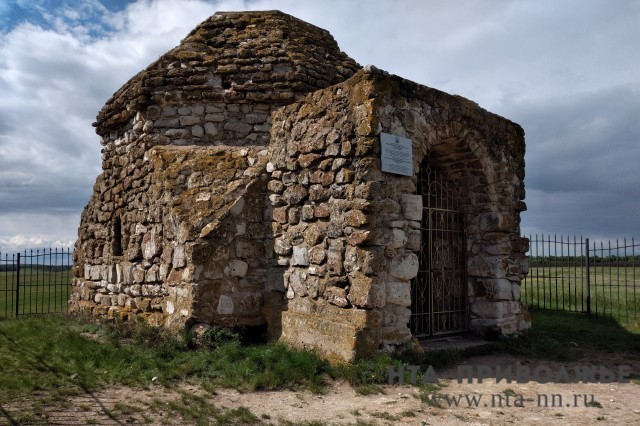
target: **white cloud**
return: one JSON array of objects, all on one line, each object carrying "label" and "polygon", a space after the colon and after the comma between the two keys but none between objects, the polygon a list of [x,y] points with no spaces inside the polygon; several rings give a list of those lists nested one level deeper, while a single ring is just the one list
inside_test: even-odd
[{"label": "white cloud", "polygon": [[[74,240],[82,207],[88,200],[94,180],[100,171],[100,143],[91,125],[103,103],[129,78],[178,42],[191,28],[214,12],[212,6],[202,2],[177,1],[139,2],[118,13],[108,12],[97,0],[79,2],[65,2],[59,9],[44,9],[45,2],[27,3],[25,7],[40,9],[51,28],[31,23],[18,24],[8,33],[0,35],[0,181],[0,246],[27,248],[26,245],[43,245]],[[118,22],[118,32],[94,31],[97,27],[108,30],[110,22]],[[38,223],[48,223],[47,229],[33,229]],[[16,215],[30,218],[26,220],[16,220]],[[76,3],[81,7],[70,9]]]},{"label": "white cloud", "polygon": [[[100,171],[100,143],[91,125],[103,104],[128,79],[175,45],[196,25],[216,11],[278,9],[330,31],[344,51],[363,65],[368,63],[423,84],[468,97],[488,109],[519,122],[527,133],[527,176],[529,212],[523,215],[523,226],[529,229],[562,230],[578,223],[587,231],[614,232],[585,206],[604,202],[610,207],[605,215],[637,232],[637,222],[619,219],[640,210],[636,187],[640,132],[636,117],[640,79],[640,60],[636,54],[640,31],[640,3],[636,2],[507,0],[489,1],[463,0],[456,2],[397,0],[252,1],[140,0],[115,13],[96,0],[22,1],[22,6],[41,13],[43,19],[20,24],[0,36],[0,234],[4,244],[19,235],[24,243],[74,240],[80,211],[88,199],[94,179]],[[33,223],[52,223],[47,229],[33,230]],[[31,219],[16,222],[16,215],[26,215]],[[597,186],[597,190],[585,192],[585,185]],[[576,223],[576,214],[585,219]],[[50,217],[66,217],[57,222]]]}]

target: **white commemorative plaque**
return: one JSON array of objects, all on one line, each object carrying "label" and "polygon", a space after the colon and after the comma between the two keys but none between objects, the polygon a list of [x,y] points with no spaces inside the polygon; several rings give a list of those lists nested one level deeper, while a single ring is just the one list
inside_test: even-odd
[{"label": "white commemorative plaque", "polygon": [[412,145],[411,140],[403,137],[384,133],[380,133],[381,151],[381,171],[408,176],[413,176]]}]

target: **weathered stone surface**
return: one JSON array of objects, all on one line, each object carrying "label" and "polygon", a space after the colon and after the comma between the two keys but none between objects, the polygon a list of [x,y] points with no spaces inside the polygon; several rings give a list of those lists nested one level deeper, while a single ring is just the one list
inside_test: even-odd
[{"label": "weathered stone surface", "polygon": [[407,307],[411,305],[411,286],[410,282],[387,281],[385,284],[386,296],[386,304],[394,304]]},{"label": "weathered stone surface", "polygon": [[279,238],[275,240],[274,249],[274,250],[277,254],[285,256],[290,254],[292,252],[292,248],[291,244],[283,239]]},{"label": "weathered stone surface", "polygon": [[391,246],[394,248],[400,248],[404,247],[407,243],[407,234],[401,229],[394,228],[392,231],[392,237]]},{"label": "weathered stone surface", "polygon": [[484,279],[479,281],[478,285],[484,287],[484,294],[488,299],[495,300],[514,300],[513,298],[512,283],[505,279]]},{"label": "weathered stone surface", "polygon": [[247,273],[248,269],[248,265],[245,261],[234,259],[229,262],[229,271],[231,276],[238,277],[244,277]]},{"label": "weathered stone surface", "polygon": [[344,221],[347,226],[359,227],[366,224],[368,221],[366,215],[362,212],[358,210],[352,210],[347,212],[344,217]]},{"label": "weathered stone surface", "polygon": [[[341,51],[327,32],[278,12],[219,13],[201,24],[179,45],[132,79],[106,103],[95,124],[103,145],[103,169],[80,223],[71,311],[116,317],[141,315],[152,324],[178,329],[189,323],[247,326],[268,324],[270,332],[295,345],[315,349],[333,360],[347,360],[409,341],[410,280],[418,274],[418,255],[429,239],[441,255],[431,260],[433,268],[465,268],[471,297],[472,328],[489,327],[508,335],[529,327],[528,315],[519,303],[519,280],[527,271],[527,241],[519,236],[519,212],[523,210],[524,142],[522,129],[466,100],[370,68],[364,71]],[[438,210],[429,213],[424,203],[440,202],[423,178],[438,175],[449,188],[445,207],[464,211],[466,265],[453,265],[453,247],[441,235],[421,231],[430,213],[439,226],[449,226]],[[403,135],[413,142],[414,170],[423,169],[422,178],[381,172],[379,132]]]},{"label": "weathered stone surface", "polygon": [[419,267],[419,262],[418,257],[412,253],[409,253],[396,256],[392,259],[390,267],[389,274],[397,278],[405,280],[409,280],[413,278],[417,275]]},{"label": "weathered stone surface", "polygon": [[144,259],[149,260],[153,259],[158,253],[161,247],[155,233],[152,232],[145,234],[142,244],[142,251]]},{"label": "weathered stone surface", "polygon": [[186,262],[184,246],[181,245],[174,248],[173,253],[172,266],[175,268],[181,268],[185,266],[186,266]]},{"label": "weathered stone surface", "polygon": [[327,265],[328,271],[330,275],[342,275],[344,272],[344,254],[345,248],[343,240],[331,240],[329,247],[327,251]]},{"label": "weathered stone surface", "polygon": [[284,192],[283,197],[288,203],[293,205],[298,204],[307,197],[308,193],[304,186],[300,185],[294,185],[287,188]]},{"label": "weathered stone surface", "polygon": [[309,261],[314,264],[319,264],[323,263],[326,258],[326,253],[325,248],[320,245],[319,245],[312,247],[309,251]]},{"label": "weathered stone surface", "polygon": [[293,249],[293,253],[291,259],[291,264],[294,266],[305,266],[309,265],[308,251],[306,247],[294,246]]},{"label": "weathered stone surface", "polygon": [[403,216],[409,220],[419,221],[422,220],[423,210],[423,201],[421,195],[407,194],[402,194],[401,196],[400,203],[402,207]]},{"label": "weathered stone surface", "polygon": [[332,287],[327,287],[324,293],[324,298],[330,303],[339,307],[345,308],[349,306],[349,301],[347,298],[346,292],[344,288],[337,287],[331,286]]},{"label": "weathered stone surface", "polygon": [[385,283],[376,277],[370,277],[358,272],[352,274],[348,276],[350,288],[348,295],[349,301],[354,305],[363,308],[374,308],[384,306],[386,297],[385,288]]}]

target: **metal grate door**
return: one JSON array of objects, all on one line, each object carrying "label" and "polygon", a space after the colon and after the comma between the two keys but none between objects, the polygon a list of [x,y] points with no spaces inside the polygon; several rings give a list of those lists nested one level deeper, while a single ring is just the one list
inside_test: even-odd
[{"label": "metal grate door", "polygon": [[464,332],[468,330],[468,312],[465,273],[465,248],[466,244],[463,215],[459,210],[450,186],[444,176],[427,164],[422,165],[417,185],[417,193],[423,196],[422,242],[419,254],[420,264],[418,276],[412,280],[412,298],[410,328],[414,338],[428,338]]}]

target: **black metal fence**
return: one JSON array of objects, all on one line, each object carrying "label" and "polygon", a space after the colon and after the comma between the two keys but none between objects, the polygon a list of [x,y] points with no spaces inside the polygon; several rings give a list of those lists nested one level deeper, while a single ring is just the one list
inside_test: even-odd
[{"label": "black metal fence", "polygon": [[585,313],[611,317],[619,321],[638,321],[640,309],[640,245],[634,238],[611,241],[591,241],[587,238],[530,235],[529,270],[527,277],[523,280],[521,300],[531,307]]},{"label": "black metal fence", "polygon": [[70,291],[72,275],[71,271],[72,261],[72,251],[68,249],[46,249],[25,251],[21,253],[0,253],[0,318],[16,317],[20,315],[56,313],[66,312]]}]

